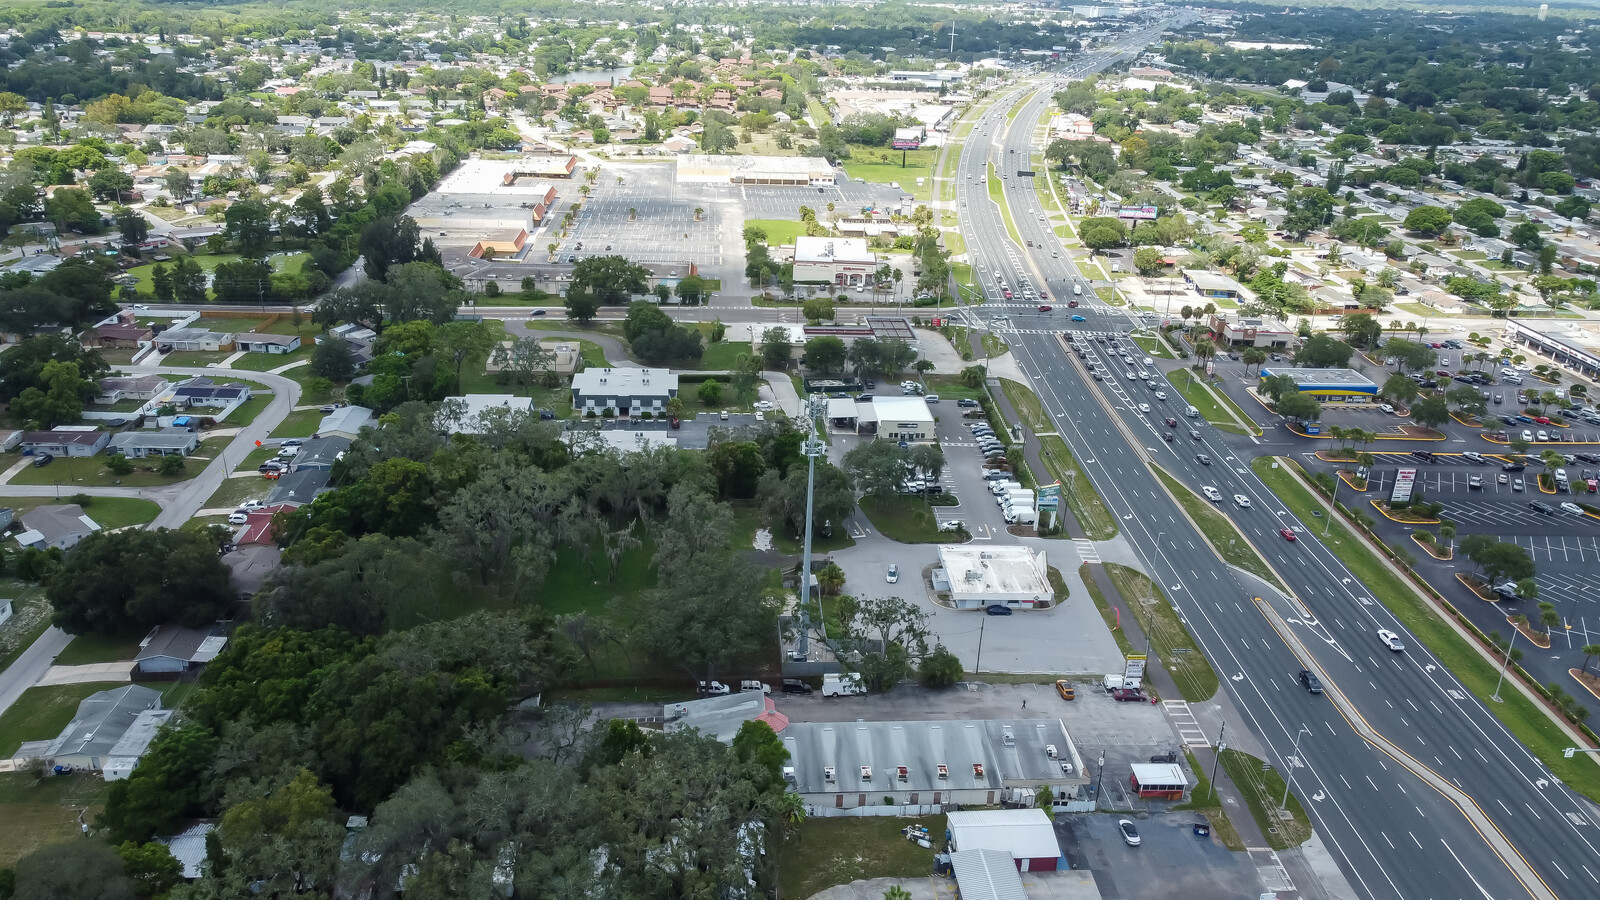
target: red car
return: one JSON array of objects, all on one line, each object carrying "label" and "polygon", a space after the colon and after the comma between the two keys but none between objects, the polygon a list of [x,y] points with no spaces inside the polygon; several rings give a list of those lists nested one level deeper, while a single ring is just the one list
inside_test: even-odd
[{"label": "red car", "polygon": [[1285,528],[1280,529],[1280,533],[1286,541],[1293,542],[1297,540],[1295,533],[1289,528],[1285,527]]},{"label": "red car", "polygon": [[1077,308],[1079,304],[1077,300],[1070,300],[1068,303],[1069,308]]},{"label": "red car", "polygon": [[1546,425],[1550,424],[1549,418],[1544,416],[1538,416],[1534,418],[1534,422],[1541,425]]},{"label": "red car", "polygon": [[1112,698],[1120,702],[1124,702],[1145,701],[1147,697],[1141,690],[1133,688],[1119,688],[1111,691]]},{"label": "red car", "polygon": [[1053,307],[1049,305],[1038,305],[1038,311],[1043,312],[1048,312],[1053,310]]}]

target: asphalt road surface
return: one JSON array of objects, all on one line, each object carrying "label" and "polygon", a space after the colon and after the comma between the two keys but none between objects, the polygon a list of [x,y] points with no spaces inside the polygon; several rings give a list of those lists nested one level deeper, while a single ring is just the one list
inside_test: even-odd
[{"label": "asphalt road surface", "polygon": [[[1127,330],[1130,316],[1090,298],[1075,311],[1087,321],[1071,323],[1058,303],[1073,283],[1085,283],[1063,255],[1014,245],[986,188],[987,164],[1023,158],[1040,144],[1033,130],[1054,86],[1047,83],[1007,126],[1004,98],[979,122],[961,155],[958,197],[972,261],[994,275],[982,287],[988,294],[1003,277],[1015,295],[1019,283],[1047,290],[1058,309],[1050,314],[1012,308],[1006,338],[1067,443],[1074,449],[1152,575],[1163,586],[1281,772],[1294,772],[1296,791],[1351,885],[1364,897],[1448,897],[1595,896],[1600,890],[1596,808],[1557,782],[1318,541],[1312,529],[1295,520],[1248,469],[1249,454],[1203,424],[1201,441],[1165,443],[1158,434],[1158,420],[1127,409],[1127,401],[1088,378],[1054,332]],[[1301,663],[1251,602],[1252,592],[1220,563],[1178,508],[1147,474],[1140,456],[1150,458],[1190,485],[1251,497],[1251,509],[1225,508],[1316,617],[1274,601],[1300,641],[1365,721],[1403,753],[1463,791],[1518,852],[1526,883],[1490,854],[1487,841],[1451,801],[1361,737],[1327,698],[1306,694],[1294,681]],[[1039,207],[1032,181],[1011,176],[1003,184],[1012,211]],[[1020,212],[1013,216],[1022,238],[1047,247],[1059,247],[1047,224]],[[1069,65],[1074,77],[1109,65],[1109,54],[1094,54]],[[1410,649],[1391,652],[1374,635],[1379,627],[1398,632]],[[1292,528],[1299,539],[1290,544],[1277,532]],[[1206,453],[1214,464],[1200,465],[1195,453]],[[975,314],[992,322],[993,313],[980,307]]]}]

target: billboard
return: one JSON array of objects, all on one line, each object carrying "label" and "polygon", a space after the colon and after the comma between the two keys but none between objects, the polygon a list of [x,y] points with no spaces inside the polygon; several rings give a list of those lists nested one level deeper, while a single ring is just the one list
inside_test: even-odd
[{"label": "billboard", "polygon": [[1121,206],[1116,214],[1118,218],[1140,220],[1154,220],[1158,218],[1158,208],[1154,206]]},{"label": "billboard", "polygon": [[896,138],[891,143],[892,149],[903,150],[910,150],[919,149],[921,141],[915,138],[901,139]]},{"label": "billboard", "polygon": [[1059,507],[1061,486],[1058,483],[1040,487],[1036,498],[1038,511],[1053,510]]},{"label": "billboard", "polygon": [[1125,662],[1124,680],[1137,687],[1141,684],[1144,676],[1146,664],[1146,657],[1141,654],[1127,656]]}]

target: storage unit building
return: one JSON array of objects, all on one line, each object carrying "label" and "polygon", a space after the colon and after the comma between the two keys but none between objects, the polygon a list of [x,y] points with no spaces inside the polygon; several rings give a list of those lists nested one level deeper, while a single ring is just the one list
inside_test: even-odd
[{"label": "storage unit building", "polygon": [[1017,871],[1048,871],[1057,869],[1061,853],[1050,817],[1042,808],[1020,809],[954,811],[947,814],[952,851],[989,850],[1009,854]]}]

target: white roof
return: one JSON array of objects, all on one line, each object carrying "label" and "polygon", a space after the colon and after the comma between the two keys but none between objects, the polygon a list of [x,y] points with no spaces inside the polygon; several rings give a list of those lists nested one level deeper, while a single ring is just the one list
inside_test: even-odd
[{"label": "white roof", "polygon": [[1056,859],[1062,854],[1049,816],[1040,808],[1024,809],[955,811],[948,814],[948,825],[956,848],[961,851],[986,849],[1009,853],[1013,859]]},{"label": "white roof", "polygon": [[939,549],[940,558],[954,594],[1005,595],[1031,595],[1040,600],[1054,596],[1048,579],[1045,554],[1024,546],[953,546],[941,545]]},{"label": "white roof", "polygon": [[876,256],[869,250],[865,239],[806,236],[797,236],[794,257],[795,263],[843,263],[872,265],[876,263]]},{"label": "white roof", "polygon": [[319,434],[338,432],[353,435],[357,434],[361,427],[373,423],[373,410],[359,406],[345,406],[338,409],[322,418],[318,430]]},{"label": "white roof", "polygon": [[857,402],[851,398],[829,398],[827,404],[827,417],[831,419],[856,418],[857,414]]},{"label": "white roof", "polygon": [[977,849],[957,851],[949,854],[960,897],[964,900],[1029,900],[1016,866],[1009,854],[1003,851]]},{"label": "white roof", "polygon": [[873,397],[872,404],[880,422],[932,422],[934,417],[927,402],[921,397],[911,396],[907,397]]},{"label": "white roof", "polygon": [[1140,764],[1136,763],[1131,766],[1132,773],[1141,785],[1152,786],[1182,785],[1186,787],[1188,783],[1180,764],[1152,763]]},{"label": "white roof", "polygon": [[614,368],[589,368],[573,376],[572,388],[582,395],[613,397],[628,397],[666,395],[678,389],[678,376],[663,368],[618,367]]}]

